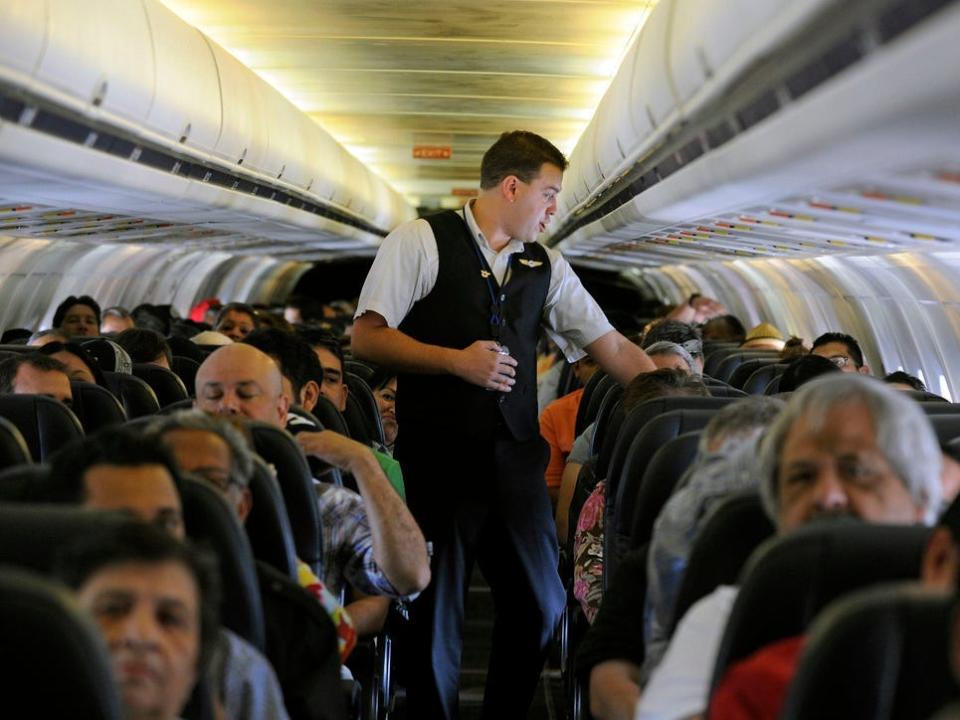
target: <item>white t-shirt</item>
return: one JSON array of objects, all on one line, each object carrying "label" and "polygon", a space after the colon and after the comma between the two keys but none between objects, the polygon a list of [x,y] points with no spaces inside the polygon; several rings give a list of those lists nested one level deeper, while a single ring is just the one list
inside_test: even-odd
[{"label": "white t-shirt", "polygon": [[[397,328],[416,302],[427,296],[436,284],[439,267],[439,256],[436,240],[427,221],[419,219],[400,225],[384,239],[362,289],[355,318],[370,310],[379,313],[391,328]],[[545,247],[551,266],[551,275],[542,320],[545,329],[570,362],[574,362],[584,356],[583,348],[613,329],[600,307],[584,287],[568,263],[557,250]],[[468,204],[461,210],[467,224],[499,284],[509,281],[510,257],[515,253],[523,251],[523,241],[513,239],[499,252],[494,252],[485,241]]]},{"label": "white t-shirt", "polygon": [[709,690],[717,654],[724,630],[739,588],[730,586],[720,586],[716,590],[693,605],[680,621],[662,661],[653,674],[642,694],[634,715],[634,720],[679,720],[702,714],[707,710]]}]

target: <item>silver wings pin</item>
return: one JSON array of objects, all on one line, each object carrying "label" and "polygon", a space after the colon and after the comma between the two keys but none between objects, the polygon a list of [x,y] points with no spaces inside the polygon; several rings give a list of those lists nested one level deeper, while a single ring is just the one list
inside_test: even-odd
[{"label": "silver wings pin", "polygon": [[540,266],[544,263],[542,261],[538,261],[525,259],[520,259],[517,261],[521,264],[531,268],[535,268]]}]

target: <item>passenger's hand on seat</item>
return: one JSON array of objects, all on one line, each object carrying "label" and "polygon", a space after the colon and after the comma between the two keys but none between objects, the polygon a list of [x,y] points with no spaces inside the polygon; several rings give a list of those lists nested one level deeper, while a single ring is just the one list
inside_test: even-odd
[{"label": "passenger's hand on seat", "polygon": [[372,461],[376,462],[371,450],[364,445],[336,432],[324,430],[319,432],[301,432],[295,436],[299,444],[306,455],[316,457],[342,470],[353,472],[358,463]]},{"label": "passenger's hand on seat", "polygon": [[470,383],[492,390],[509,392],[515,383],[515,368],[518,363],[514,358],[501,352],[501,346],[495,341],[479,340],[457,353],[453,369],[453,374]]}]

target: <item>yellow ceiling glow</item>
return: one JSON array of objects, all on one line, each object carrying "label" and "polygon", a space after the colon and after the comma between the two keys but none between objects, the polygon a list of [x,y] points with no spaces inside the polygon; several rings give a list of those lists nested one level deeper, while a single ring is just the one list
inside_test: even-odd
[{"label": "yellow ceiling glow", "polygon": [[[657,0],[617,1],[570,0],[561,3],[538,0],[489,0],[481,5],[471,0],[423,0],[417,3],[384,3],[380,0],[274,0],[162,0],[173,12],[211,37],[313,118],[363,162],[376,169],[413,202],[436,207],[452,202],[451,189],[463,186],[463,178],[477,178],[481,153],[504,130],[522,128],[541,133],[568,154],[585,128],[625,54]],[[453,150],[450,160],[414,160],[412,149],[423,137],[443,137]]]}]

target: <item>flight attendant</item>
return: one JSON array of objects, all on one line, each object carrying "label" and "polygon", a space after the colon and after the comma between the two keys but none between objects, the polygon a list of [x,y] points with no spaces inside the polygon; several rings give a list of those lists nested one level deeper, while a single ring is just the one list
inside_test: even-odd
[{"label": "flight attendant", "polygon": [[566,158],[550,142],[528,131],[503,133],[482,158],[479,196],[459,211],[446,211],[399,226],[384,240],[361,292],[353,336],[354,354],[398,370],[397,421],[404,429],[395,450],[405,474],[409,506],[433,547],[432,582],[411,607],[408,716],[427,719],[456,717],[465,595],[475,560],[490,585],[495,608],[491,656],[483,707],[483,718],[522,718],[532,700],[547,648],[565,600],[557,569],[558,554],[544,474],[549,452],[539,433],[536,397],[536,341],[541,326],[572,362],[589,353],[608,373],[623,383],[655,367],[643,351],[615,330],[559,252],[536,243],[556,210]]}]

